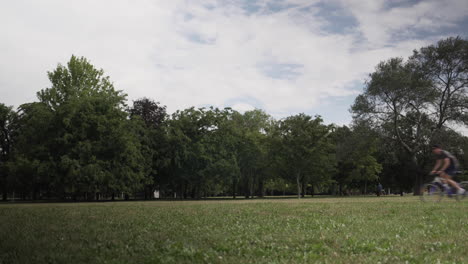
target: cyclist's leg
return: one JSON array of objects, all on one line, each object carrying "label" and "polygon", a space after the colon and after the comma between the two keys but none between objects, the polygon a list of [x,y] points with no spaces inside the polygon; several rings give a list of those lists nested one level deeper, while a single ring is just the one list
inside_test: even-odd
[{"label": "cyclist's leg", "polygon": [[458,185],[458,183],[453,180],[452,181],[452,176],[448,174],[448,173],[444,171],[445,172],[440,173],[440,176],[449,184],[453,187],[457,189],[458,190],[462,188]]}]

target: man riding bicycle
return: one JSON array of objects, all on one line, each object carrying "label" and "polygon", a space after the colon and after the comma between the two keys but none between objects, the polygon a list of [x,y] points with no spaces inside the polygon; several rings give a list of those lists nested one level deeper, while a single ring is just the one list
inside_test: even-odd
[{"label": "man riding bicycle", "polygon": [[465,193],[465,189],[461,188],[452,178],[456,173],[458,169],[459,164],[457,159],[453,155],[447,151],[443,150],[440,145],[432,145],[432,151],[436,156],[437,161],[431,173],[432,174],[437,174],[444,179],[444,181],[452,186],[457,189],[457,194],[461,195]]}]

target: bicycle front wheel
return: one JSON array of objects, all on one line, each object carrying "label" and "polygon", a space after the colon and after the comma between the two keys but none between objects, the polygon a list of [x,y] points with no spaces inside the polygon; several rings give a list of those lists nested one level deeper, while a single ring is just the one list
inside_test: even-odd
[{"label": "bicycle front wheel", "polygon": [[433,184],[424,184],[421,188],[420,193],[420,197],[423,202],[440,202],[443,196],[443,192],[440,186]]}]

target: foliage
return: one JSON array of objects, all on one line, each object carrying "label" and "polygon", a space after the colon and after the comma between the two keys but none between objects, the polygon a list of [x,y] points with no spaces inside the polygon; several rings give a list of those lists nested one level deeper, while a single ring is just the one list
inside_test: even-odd
[{"label": "foliage", "polygon": [[393,58],[380,63],[371,75],[363,93],[357,97],[352,109],[355,120],[364,120],[374,126],[375,130],[383,131],[382,135],[386,136],[385,141],[398,145],[405,153],[396,154],[407,156],[411,162],[409,170],[413,171],[414,189],[418,190],[423,178],[424,169],[429,161],[430,145],[442,139],[441,135],[454,124],[466,124],[466,113],[468,109],[468,92],[467,88],[468,80],[468,41],[457,37],[441,40],[437,44],[422,48],[414,53],[406,62],[399,58]]},{"label": "foliage", "polygon": [[306,187],[307,181],[316,182],[324,181],[329,176],[334,164],[333,159],[331,159],[329,154],[332,150],[332,145],[328,144],[328,137],[331,128],[322,124],[323,120],[318,116],[314,118],[304,114],[289,117],[283,120],[279,124],[279,132],[282,140],[280,149],[281,165],[284,170],[284,175],[295,180],[298,188],[298,196],[303,192],[302,188]]},{"label": "foliage", "polygon": [[460,158],[463,169],[467,168],[467,140],[453,128],[468,124],[468,41],[458,37],[441,40],[437,44],[417,49],[409,59],[393,58],[380,62],[369,76],[364,91],[356,99],[352,107],[353,123],[349,128],[325,124],[321,117],[304,114],[291,115],[278,120],[259,109],[240,113],[230,108],[188,108],[168,114],[165,106],[149,98],[136,99],[131,106],[127,106],[126,95],[115,88],[109,77],[83,57],[72,56],[66,65],[60,65],[47,74],[52,86],[37,93],[38,101],[23,104],[15,110],[0,103],[0,182],[3,199],[14,196],[24,199],[114,199],[122,196],[149,199],[156,190],[162,197],[195,198],[225,196],[263,197],[267,193],[296,193],[299,197],[316,193],[335,193],[346,194],[353,190],[367,191],[367,187],[382,182],[386,187],[403,192],[417,190],[433,161],[429,145],[439,143]]},{"label": "foliage", "polygon": [[0,103],[0,183],[2,195],[2,200],[7,200],[8,185],[7,187],[8,182],[7,163],[11,156],[12,141],[11,137],[13,132],[13,123],[16,115],[12,108]]},{"label": "foliage", "polygon": [[335,175],[335,179],[340,188],[339,193],[343,195],[345,185],[351,185],[357,182],[374,182],[378,180],[380,172],[382,171],[382,165],[377,161],[376,154],[378,150],[379,136],[364,122],[356,123],[351,129],[345,126],[337,128],[333,136],[336,146],[337,170]]},{"label": "foliage", "polygon": [[14,150],[15,162],[11,162],[11,170],[15,175],[16,189],[25,194],[32,192],[34,200],[39,192],[48,192],[52,195],[64,198],[69,195],[74,197],[102,192],[109,193],[137,191],[144,180],[144,164],[140,145],[127,119],[127,115],[123,108],[125,104],[125,95],[115,90],[108,77],[103,77],[103,70],[96,70],[86,59],[73,56],[66,67],[59,65],[55,71],[48,73],[53,87],[42,90],[38,93],[39,102],[22,105],[19,110],[19,115],[16,123],[15,146]]}]

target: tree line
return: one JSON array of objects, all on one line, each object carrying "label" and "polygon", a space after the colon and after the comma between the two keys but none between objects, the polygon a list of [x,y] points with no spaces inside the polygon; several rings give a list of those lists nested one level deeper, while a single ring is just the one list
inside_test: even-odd
[{"label": "tree line", "polygon": [[430,144],[441,143],[456,155],[464,168],[468,167],[468,138],[454,130],[455,126],[468,127],[468,41],[458,37],[451,37],[415,51],[408,59],[394,58],[379,63],[366,81],[365,88],[351,107],[353,122],[348,126],[327,125],[320,116],[311,116],[303,113],[276,119],[259,109],[241,113],[230,108],[189,108],[169,114],[161,103],[148,98],[142,98],[128,104],[125,93],[116,89],[104,71],[93,66],[86,58],[73,56],[66,65],[60,65],[48,74],[51,86],[37,92],[37,101],[20,105],[17,109],[0,103],[0,186],[3,200],[13,197],[24,199],[59,199],[82,200],[152,198],[155,190],[164,198],[200,198],[213,196],[252,197],[280,194],[294,194],[301,197],[318,193],[345,195],[356,192],[367,193],[373,191],[377,182],[398,192],[417,192],[433,160],[430,153]]}]

